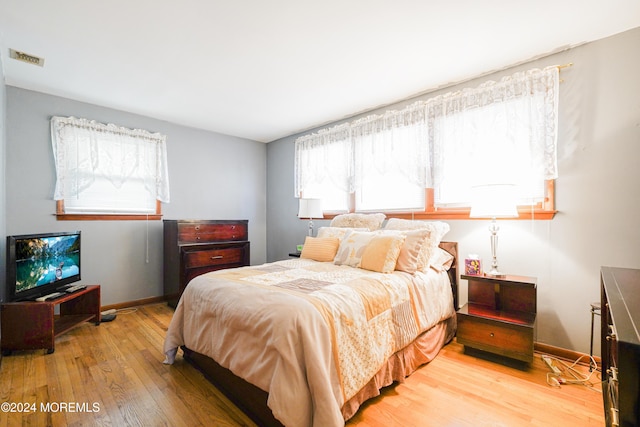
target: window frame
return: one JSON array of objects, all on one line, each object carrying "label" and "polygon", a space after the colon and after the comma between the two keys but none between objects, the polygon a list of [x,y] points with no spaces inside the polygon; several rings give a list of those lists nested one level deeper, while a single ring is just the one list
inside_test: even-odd
[{"label": "window frame", "polygon": [[[557,212],[555,205],[555,182],[557,178],[557,159],[555,152],[557,145],[557,123],[558,85],[561,81],[558,77],[560,69],[573,64],[562,66],[550,66],[541,71],[535,69],[505,77],[498,83],[490,81],[478,87],[483,94],[486,88],[493,96],[484,97],[472,96],[476,93],[457,92],[433,98],[424,102],[428,109],[427,115],[432,121],[444,116],[444,112],[453,113],[471,111],[476,108],[521,98],[525,102],[534,95],[536,102],[544,102],[543,108],[534,108],[544,115],[537,117],[537,126],[530,126],[537,137],[534,141],[538,144],[544,143],[544,153],[551,153],[548,149],[549,143],[553,142],[554,158],[543,157],[544,166],[536,163],[534,177],[537,192],[528,204],[524,198],[520,201],[526,203],[518,206],[518,217],[512,219],[552,220]],[[424,188],[425,194],[425,210],[399,209],[377,210],[391,218],[424,219],[477,219],[470,217],[471,207],[460,204],[452,206],[436,206],[434,188]],[[374,212],[367,210],[355,210],[359,187],[352,184],[346,211],[325,211],[324,218],[329,219],[341,213]],[[432,157],[439,148],[435,158],[429,159],[440,168],[433,173],[443,174],[441,164],[437,162],[443,154],[441,139],[432,138],[429,142]],[[382,117],[396,117],[405,118],[400,112],[388,111]],[[352,126],[357,127],[360,121],[375,118],[371,116],[341,126]],[[441,181],[440,176],[432,176],[425,185],[433,185],[434,181]],[[302,138],[312,137],[334,129],[325,129],[316,134],[308,135]],[[300,187],[296,180],[296,192],[303,193],[305,189]],[[532,160],[540,161],[535,153],[528,153]],[[383,125],[368,132],[376,132],[380,129],[386,129]],[[508,85],[517,76],[516,85]],[[513,135],[515,131],[507,128],[509,135]],[[534,88],[544,89],[545,92],[537,92]],[[463,97],[463,102],[456,98],[459,94]],[[296,177],[299,173],[299,167],[296,163]],[[535,107],[527,104],[525,110]],[[475,103],[479,99],[488,101]],[[453,100],[449,99],[449,95],[454,96]],[[544,188],[544,195],[539,191]],[[542,148],[536,145],[538,151]],[[460,170],[459,166],[452,168]],[[550,128],[549,123],[555,124]],[[410,115],[405,119],[412,119]],[[296,142],[297,149],[299,138]]]},{"label": "window frame", "polygon": [[[162,220],[162,201],[169,203],[168,172],[166,146],[166,135],[154,133],[141,129],[130,129],[110,123],[106,124],[83,118],[52,116],[50,120],[51,126],[51,137],[56,173],[56,184],[53,198],[56,202],[55,215],[57,220]],[[69,203],[71,213],[66,211],[65,202],[74,195],[66,190],[66,180],[73,175],[70,170],[85,172],[92,174],[106,172],[99,170],[95,158],[109,143],[113,143],[117,153],[120,146],[129,147],[125,154],[129,162],[133,156],[133,163],[136,175],[142,171],[141,180],[155,180],[156,188],[149,194],[155,198],[155,204],[148,198],[144,210],[120,209],[116,206],[110,213],[111,207],[103,212],[77,209],[73,208],[74,203]],[[76,164],[67,164],[67,157],[75,145],[77,151],[81,143],[85,149],[95,154],[80,156],[76,154]],[[78,129],[70,134],[64,133],[67,127]],[[83,169],[79,167],[80,160],[84,161]],[[148,174],[149,169],[156,172],[152,175]],[[110,158],[113,151],[105,153]],[[100,201],[105,202],[104,194],[100,192],[103,196]],[[156,144],[150,149],[148,143]],[[68,170],[71,165],[76,167]],[[88,162],[91,166],[87,167]]]},{"label": "window frame", "polygon": [[162,220],[162,202],[156,199],[156,208],[155,213],[151,214],[79,214],[75,213],[71,214],[65,212],[64,204],[64,200],[56,200],[56,216],[57,220],[121,220],[125,221],[134,220]]},{"label": "window frame", "polygon": [[[471,218],[470,213],[471,207],[437,207],[434,203],[434,188],[425,188],[425,203],[426,207],[424,211],[378,211],[385,214],[389,218],[435,220],[447,219],[448,220],[483,220],[480,218]],[[514,218],[510,218],[507,220],[552,220],[558,211],[555,208],[555,180],[545,180],[545,197],[543,201],[530,205],[518,205],[518,217]],[[355,203],[355,193],[350,194],[349,210],[345,212],[329,211],[324,212],[323,219],[331,219],[338,215],[345,213],[354,213],[359,212],[354,209]]]}]

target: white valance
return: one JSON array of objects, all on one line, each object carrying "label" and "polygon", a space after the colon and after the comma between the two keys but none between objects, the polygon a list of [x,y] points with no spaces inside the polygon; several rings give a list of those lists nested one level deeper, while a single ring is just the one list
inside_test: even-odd
[{"label": "white valance", "polygon": [[[352,168],[353,155],[349,123],[322,130],[317,133],[297,138],[295,145],[295,197],[300,197],[306,189],[321,186],[329,180],[332,186],[342,191],[347,192],[353,191]],[[318,196],[315,194],[303,194],[307,197]]]},{"label": "white valance", "polygon": [[396,173],[405,177],[409,183],[425,188],[427,184],[427,177],[430,173],[430,165],[427,138],[428,132],[424,106],[417,104],[413,104],[399,111],[389,111],[382,115],[373,115],[354,121],[351,125],[351,137],[354,145],[355,183],[356,191],[362,188],[362,181],[367,179],[370,170],[381,174]]},{"label": "white valance", "polygon": [[82,193],[98,181],[108,182],[117,189],[130,182],[143,183],[145,189],[153,199],[165,202],[170,200],[166,146],[166,136],[161,134],[139,129],[129,129],[111,124],[104,124],[85,119],[72,117],[52,117],[51,124],[52,144],[56,168],[56,181],[54,199],[61,200],[80,197]]},{"label": "white valance", "polygon": [[514,183],[524,189],[530,200],[544,195],[544,180],[557,179],[557,138],[559,70],[556,65],[541,70],[534,69],[505,77],[498,82],[489,81],[477,87],[449,93],[425,100],[417,101],[398,111],[388,111],[380,115],[372,115],[297,138],[295,148],[295,193],[298,198],[309,184],[331,179],[339,183],[340,188],[350,192],[356,191],[371,168],[383,174],[389,171],[402,174],[409,183],[424,187],[436,188],[436,195],[448,193],[464,201],[464,190],[451,193],[450,189],[488,180]]},{"label": "white valance", "polygon": [[[451,168],[446,166],[454,159],[466,158],[467,165],[458,164],[478,179],[523,184],[512,180],[534,180],[538,182],[557,178],[557,139],[559,67],[553,66],[543,70],[535,69],[505,77],[498,82],[489,81],[477,87],[449,93],[430,99],[425,103],[429,126],[429,142],[433,149],[433,159],[434,183],[436,187],[446,180]],[[490,177],[484,172],[491,172],[494,176]],[[485,171],[472,171],[481,168]],[[528,178],[522,178],[527,173]]]}]

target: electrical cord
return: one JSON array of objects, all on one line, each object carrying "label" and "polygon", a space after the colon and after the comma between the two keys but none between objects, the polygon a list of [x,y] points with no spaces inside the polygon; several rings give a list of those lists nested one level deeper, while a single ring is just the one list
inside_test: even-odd
[{"label": "electrical cord", "polygon": [[592,370],[586,375],[575,368],[580,362],[585,357],[590,359],[590,362],[597,366],[595,359],[591,356],[583,355],[570,364],[556,357],[544,355],[554,362],[554,366],[558,369],[559,372],[548,372],[546,376],[548,385],[558,388],[565,384],[571,384],[582,385],[593,391],[602,393],[600,389],[593,387],[596,385],[591,380],[592,377],[598,370]]},{"label": "electrical cord", "polygon": [[137,310],[137,308],[133,307],[132,308],[128,308],[118,309],[116,311],[117,314],[131,314],[136,312]]}]

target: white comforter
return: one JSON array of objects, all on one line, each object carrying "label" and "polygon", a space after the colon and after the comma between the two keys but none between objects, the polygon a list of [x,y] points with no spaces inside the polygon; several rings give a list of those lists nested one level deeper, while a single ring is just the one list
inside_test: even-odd
[{"label": "white comforter", "polygon": [[360,269],[302,259],[292,259],[263,265],[213,272],[197,277],[187,286],[169,326],[164,348],[168,363],[173,363],[178,347],[182,345],[210,357],[238,376],[268,392],[268,405],[275,417],[286,426],[344,426],[341,408],[380,368],[386,359],[432,326],[454,314],[450,284],[446,272],[380,274]]}]

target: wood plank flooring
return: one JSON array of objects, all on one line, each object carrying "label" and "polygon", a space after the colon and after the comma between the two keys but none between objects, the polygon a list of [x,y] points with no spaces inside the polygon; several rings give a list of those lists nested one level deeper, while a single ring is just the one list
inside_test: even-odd
[{"label": "wood plank flooring", "polygon": [[[16,352],[2,358],[0,370],[0,426],[255,426],[252,422],[180,356],[173,366],[163,365],[162,344],[173,310],[161,303],[139,307],[134,311],[120,311],[115,321],[98,326],[83,324],[56,339],[56,351],[49,356],[43,351]],[[482,426],[486,427],[549,426],[604,426],[599,376],[594,376],[595,390],[579,385],[569,385],[553,388],[546,384],[547,368],[538,355],[530,368],[512,367],[467,354],[455,341],[445,347],[436,359],[416,372],[403,383],[386,388],[382,395],[365,404],[347,426],[372,427],[407,426]],[[6,403],[12,405],[13,412],[6,411]]]}]

